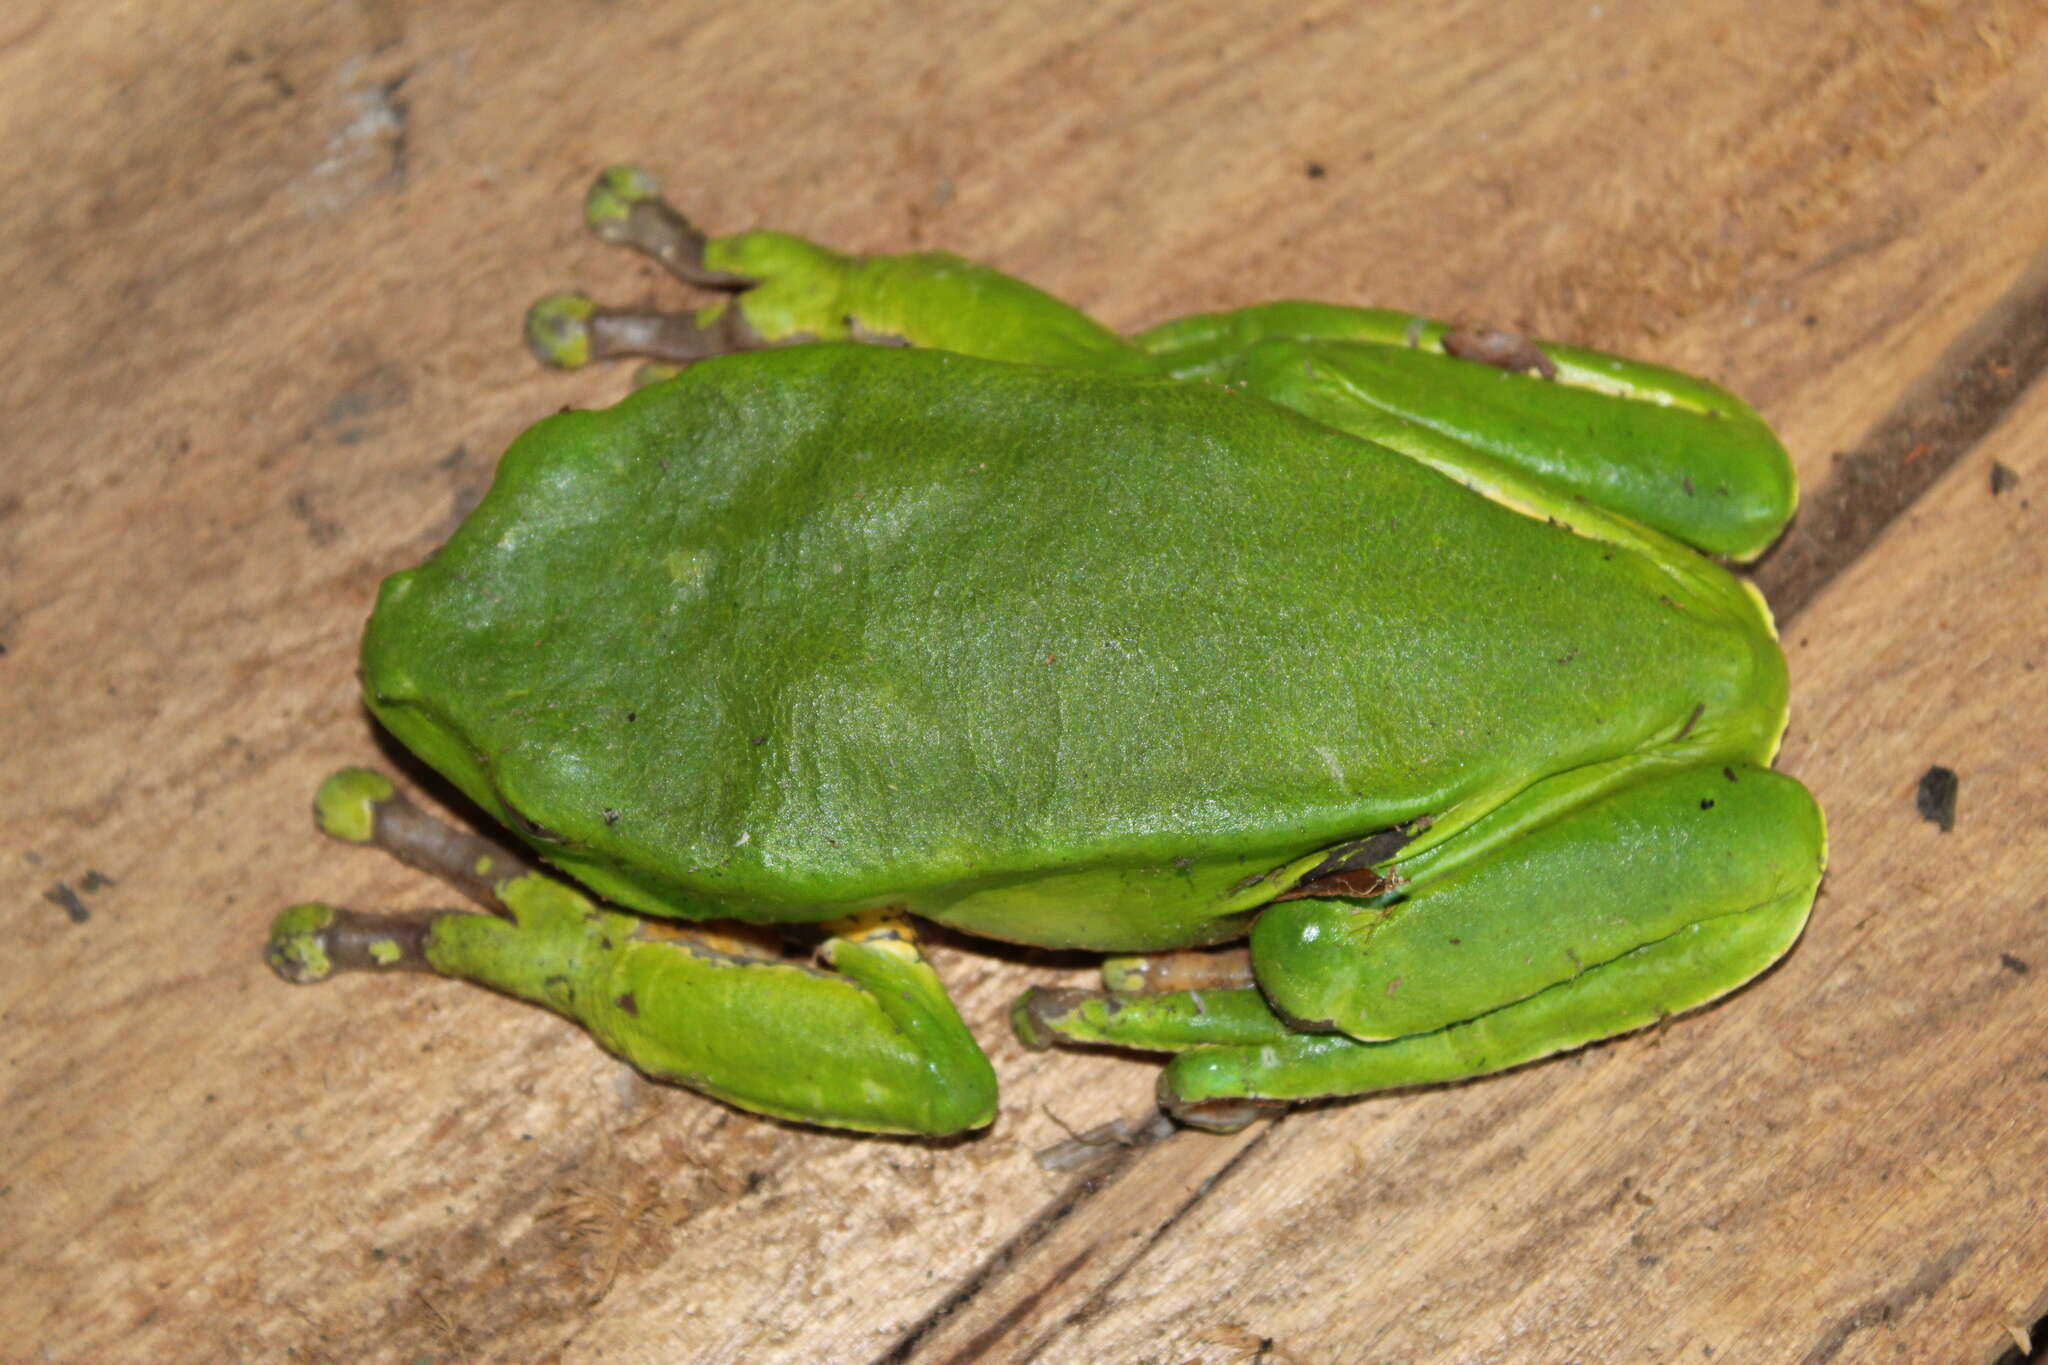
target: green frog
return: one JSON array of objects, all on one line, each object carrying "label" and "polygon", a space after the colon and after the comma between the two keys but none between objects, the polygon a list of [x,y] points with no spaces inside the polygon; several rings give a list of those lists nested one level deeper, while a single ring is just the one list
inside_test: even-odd
[{"label": "green frog", "polygon": [[991,1122],[996,1078],[919,945],[913,916],[990,940],[1107,953],[1102,991],[1035,987],[1012,1011],[1021,1039],[1167,1052],[1160,1104],[1181,1122],[1227,1130],[1294,1101],[1479,1076],[1652,1023],[1737,989],[1794,945],[1825,866],[1824,817],[1801,783],[1768,768],[1787,722],[1787,669],[1762,597],[1717,561],[1753,558],[1779,534],[1797,499],[1787,454],[1751,408],[1707,381],[1602,353],[1383,311],[1293,301],[1184,318],[1126,337],[1015,278],[940,252],[859,259],[777,232],[705,238],[633,167],[601,175],[587,205],[592,227],[726,297],[691,314],[607,310],[576,294],[545,298],[529,315],[529,343],[557,365],[638,352],[668,367],[614,408],[549,416],[506,451],[489,494],[439,553],[384,583],[362,645],[361,676],[371,712],[551,869],[430,821],[373,771],[337,773],[317,801],[329,834],[383,845],[467,889],[488,911],[391,916],[300,904],[277,918],[267,957],[287,979],[418,969],[475,981],[562,1012],[639,1070],[765,1115],[849,1129],[945,1135]]}]

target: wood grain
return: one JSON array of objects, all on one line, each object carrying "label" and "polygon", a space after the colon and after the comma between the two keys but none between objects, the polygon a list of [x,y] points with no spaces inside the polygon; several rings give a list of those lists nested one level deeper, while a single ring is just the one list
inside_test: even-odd
[{"label": "wood grain", "polygon": [[[2048,14],[2022,3],[1308,6],[1252,22],[1240,7],[1013,4],[968,19],[913,5],[303,5],[167,1],[142,9],[22,5],[0,17],[0,264],[10,285],[0,397],[0,913],[14,945],[0,960],[0,1357],[28,1360],[1199,1361],[1984,1360],[2048,1310],[2048,852],[2043,849],[2048,397],[2039,379],[2048,215]],[[325,771],[380,754],[352,681],[354,642],[377,580],[435,547],[486,485],[497,451],[538,415],[622,393],[623,375],[537,373],[515,342],[525,303],[570,282],[618,301],[683,295],[581,235],[575,204],[595,166],[644,159],[710,229],[779,225],[862,250],[939,244],[1021,273],[1121,326],[1283,295],[1372,302],[1513,325],[1707,371],[1757,401],[1796,452],[1814,515],[1763,574],[1786,601],[1796,709],[1782,764],[1814,787],[1831,816],[1834,864],[1807,941],[1757,986],[1692,1019],[1492,1081],[1315,1108],[1228,1140],[1188,1133],[1060,1175],[1032,1158],[1074,1130],[1144,1110],[1153,1073],[1126,1057],[1021,1053],[1001,1019],[1025,983],[1083,979],[1079,964],[942,944],[938,960],[1003,1076],[1005,1115],[986,1136],[946,1145],[857,1139],[762,1122],[639,1080],[556,1019],[455,984],[364,981],[291,991],[256,956],[271,911],[312,894],[366,906],[432,904],[438,894],[401,868],[317,840],[304,806]],[[1962,775],[1953,834],[1917,817],[1913,784],[1935,762]],[[2021,480],[1994,497],[1994,460]]]}]

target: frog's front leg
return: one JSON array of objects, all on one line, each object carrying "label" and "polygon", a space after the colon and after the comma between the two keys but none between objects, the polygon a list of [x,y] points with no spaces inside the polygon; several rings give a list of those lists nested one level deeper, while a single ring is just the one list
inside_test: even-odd
[{"label": "frog's front leg", "polygon": [[582,893],[480,839],[448,828],[418,810],[377,773],[350,769],[325,783],[316,807],[324,830],[347,841],[374,843],[454,884],[494,912],[434,911],[405,915],[364,914],[320,904],[295,905],[277,918],[265,957],[288,981],[317,982],[339,971],[424,971],[471,980],[550,1008],[584,1025],[604,1047],[655,1079],[681,1084],[755,1112],[793,1120],[868,1131],[947,1134],[985,1125],[995,1115],[996,1078],[901,916],[880,913],[832,923],[817,956],[830,970],[768,954],[748,942],[601,908]]},{"label": "frog's front leg", "polygon": [[1140,995],[1034,992],[1018,1003],[1015,1023],[1027,1043],[1094,1042],[1178,1052],[1161,1078],[1161,1103],[1185,1121],[1217,1128],[1249,1121],[1245,1101],[1287,1101],[1452,1080],[1496,1071],[1649,1024],[1733,991],[1790,950],[1810,910],[1826,853],[1820,810],[1796,780],[1749,765],[1656,769],[1484,854],[1375,898],[1304,898],[1269,906],[1254,926],[1251,943],[1259,987]]},{"label": "frog's front leg", "polygon": [[586,197],[585,221],[602,240],[640,251],[689,284],[731,292],[729,300],[689,313],[601,307],[579,292],[547,295],[528,312],[528,347],[545,363],[563,368],[624,356],[645,356],[672,366],[760,347],[836,341],[931,348],[999,360],[1135,374],[1156,372],[1154,359],[1078,310],[1000,271],[941,252],[865,257],[840,253],[787,233],[759,231],[714,238],[703,234],[662,197],[652,177],[635,166],[616,166],[600,174]]}]

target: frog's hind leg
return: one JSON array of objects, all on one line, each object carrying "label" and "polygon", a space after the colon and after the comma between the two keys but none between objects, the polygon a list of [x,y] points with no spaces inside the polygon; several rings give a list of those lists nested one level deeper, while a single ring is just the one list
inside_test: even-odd
[{"label": "frog's hind leg", "polygon": [[1266,909],[1251,935],[1260,988],[1152,994],[1035,992],[1019,1002],[1014,1021],[1026,1043],[1084,1042],[1177,1052],[1161,1077],[1161,1104],[1188,1123],[1232,1127],[1254,1115],[1248,1104],[1355,1094],[1486,1074],[1650,1024],[1735,990],[1790,950],[1811,910],[1826,842],[1818,808],[1798,782],[1765,769],[1733,765],[1668,770],[1615,790],[1399,896],[1292,900]]},{"label": "frog's hind leg", "polygon": [[1583,348],[1540,342],[1503,330],[1460,327],[1386,310],[1285,302],[1171,321],[1133,339],[1173,375],[1228,383],[1410,456],[1497,498],[1606,538],[1603,528],[1586,526],[1585,508],[1605,509],[1714,554],[1747,561],[1773,541],[1794,510],[1797,485],[1788,455],[1759,415],[1718,385],[1668,368]]},{"label": "frog's hind leg", "polygon": [[492,913],[449,910],[374,915],[314,903],[289,908],[274,923],[265,958],[286,980],[315,983],[341,971],[422,971],[471,980],[547,1007],[584,1025],[603,1046],[647,1074],[774,1117],[868,1131],[947,1134],[985,1125],[995,1113],[995,1076],[900,915],[878,914],[829,924],[815,964],[785,958],[742,925],[731,935],[612,911],[488,841],[445,827],[403,798],[381,774],[358,769],[338,774],[324,785],[315,807],[323,830],[349,842],[372,843],[458,887]]}]

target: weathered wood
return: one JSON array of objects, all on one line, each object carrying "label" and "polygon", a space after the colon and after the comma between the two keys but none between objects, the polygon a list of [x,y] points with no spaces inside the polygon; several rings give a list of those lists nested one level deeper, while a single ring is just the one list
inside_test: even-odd
[{"label": "weathered wood", "polygon": [[[0,17],[0,267],[10,284],[0,396],[0,908],[15,945],[0,969],[0,1318],[22,1359],[1197,1360],[1330,1362],[1453,1359],[1989,1359],[2048,1307],[2042,782],[2048,400],[2038,379],[2048,191],[2048,14],[1997,0],[1922,7],[1382,5],[1248,20],[1242,7],[1009,6],[951,23],[909,6],[315,8],[164,0],[142,14],[41,5]],[[455,984],[365,981],[291,991],[256,956],[271,911],[312,894],[366,906],[431,904],[439,893],[394,864],[317,841],[303,807],[326,770],[378,754],[352,684],[354,640],[378,578],[430,551],[480,492],[509,437],[559,404],[608,402],[622,374],[542,375],[516,345],[525,302],[564,282],[619,300],[682,294],[580,234],[575,205],[592,168],[638,156],[712,230],[780,225],[859,249],[941,245],[1017,271],[1122,325],[1289,294],[1413,307],[1645,354],[1715,375],[1759,403],[1797,454],[1813,508],[1847,507],[1846,533],[1815,516],[1763,575],[1807,603],[1786,629],[1797,692],[1784,765],[1814,786],[1832,817],[1834,865],[1807,941],[1764,982],[1694,1019],[1493,1081],[1316,1109],[1229,1140],[1184,1134],[1069,1175],[1041,1170],[1034,1152],[1148,1102],[1151,1068],[1120,1056],[1021,1053],[1001,1021],[1021,985],[1085,973],[948,943],[937,955],[1004,1079],[1005,1116],[981,1139],[940,1145],[854,1139],[765,1123],[633,1078],[559,1020]],[[1918,818],[1912,787],[1935,762],[1962,775],[1953,834]],[[1913,497],[1895,525],[1864,525],[1868,483]],[[1992,460],[2021,478],[1994,498]]]}]

